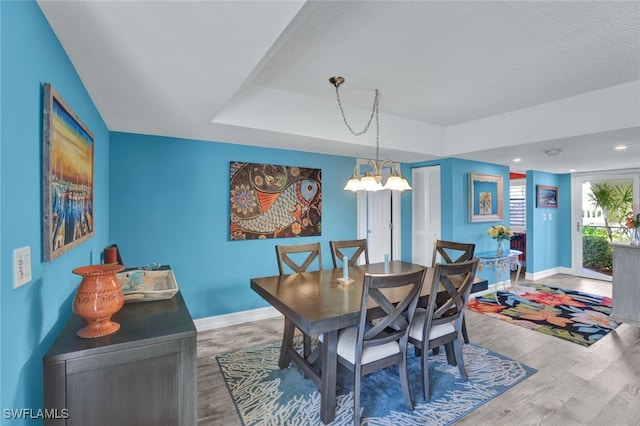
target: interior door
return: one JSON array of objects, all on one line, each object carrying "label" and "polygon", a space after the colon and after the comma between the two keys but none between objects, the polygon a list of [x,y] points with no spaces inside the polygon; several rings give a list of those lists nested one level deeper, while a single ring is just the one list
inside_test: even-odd
[{"label": "interior door", "polygon": [[367,221],[367,233],[369,257],[371,263],[384,262],[384,254],[389,254],[392,259],[396,257],[392,255],[392,232],[393,226],[391,202],[391,191],[385,190],[381,191],[369,192],[364,193],[366,197]]},{"label": "interior door", "polygon": [[401,260],[401,195],[395,191],[384,190],[384,191],[371,192],[359,191],[357,195],[358,227],[357,238],[367,240],[370,263],[384,262],[384,254],[388,253],[391,260]]},{"label": "interior door", "polygon": [[[632,204],[637,210],[640,199],[640,172],[631,172],[625,173],[618,172],[575,176],[573,183],[573,219],[574,227],[573,250],[573,270],[575,275],[610,281],[612,280],[612,270],[603,270],[600,262],[593,262],[594,257],[597,261],[603,257],[584,252],[585,246],[585,238],[597,237],[604,238],[609,242],[608,236],[610,232],[614,242],[620,242],[628,240],[627,231],[614,214],[609,214],[606,220],[602,210],[593,202],[592,187],[600,185],[612,188],[618,187],[622,189],[631,188]],[[588,246],[586,250],[591,250]]]},{"label": "interior door", "polygon": [[421,264],[427,266],[431,265],[434,244],[435,240],[440,238],[441,234],[441,206],[440,183],[440,166],[428,166],[430,167],[415,168],[412,172],[412,263]]}]

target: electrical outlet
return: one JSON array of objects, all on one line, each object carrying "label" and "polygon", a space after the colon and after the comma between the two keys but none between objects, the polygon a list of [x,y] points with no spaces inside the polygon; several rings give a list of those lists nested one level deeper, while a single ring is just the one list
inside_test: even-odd
[{"label": "electrical outlet", "polygon": [[31,261],[30,246],[19,248],[13,250],[14,264],[14,289],[19,287],[30,282],[32,278],[31,271]]}]

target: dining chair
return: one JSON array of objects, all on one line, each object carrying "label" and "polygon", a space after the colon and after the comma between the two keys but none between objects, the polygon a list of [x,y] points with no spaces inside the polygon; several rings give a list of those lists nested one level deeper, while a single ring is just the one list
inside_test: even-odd
[{"label": "dining chair", "polygon": [[279,275],[286,275],[285,265],[289,267],[293,273],[304,272],[317,260],[318,270],[322,270],[322,256],[320,243],[313,243],[293,245],[275,245],[278,263]]},{"label": "dining chair", "polygon": [[355,240],[329,241],[330,249],[334,268],[338,268],[338,260],[343,261],[345,254],[348,258],[348,266],[354,266],[364,253],[364,258],[365,264],[369,264],[369,258],[367,244],[367,239],[357,239]]},{"label": "dining chair", "polygon": [[[322,255],[320,242],[314,243],[291,245],[275,245],[279,271],[279,275],[286,275],[286,265],[295,273],[304,272],[317,260],[317,270],[322,270]],[[287,344],[292,341],[296,326],[285,315],[285,322],[283,336],[283,344]],[[303,335],[303,353],[305,358],[308,358],[311,353],[311,336],[308,335],[301,331]]]},{"label": "dining chair", "polygon": [[[471,243],[464,243],[441,240],[436,240],[434,243],[432,262],[431,266],[434,267],[438,263],[457,263],[467,261],[472,259],[475,251],[475,244]],[[465,321],[463,319],[462,328],[462,333],[465,343],[469,343],[469,340]],[[438,262],[438,257],[442,261]]]},{"label": "dining chair", "polygon": [[[428,351],[444,344],[448,361],[452,365],[457,365],[462,379],[468,380],[464,365],[461,344],[461,331],[465,310],[478,265],[478,259],[474,258],[471,260],[459,263],[443,264],[439,263],[435,266],[429,294],[429,300],[426,308],[417,308],[410,328],[408,340],[414,345],[417,355],[422,356],[422,376],[424,401],[429,402]],[[447,295],[447,300],[440,304],[436,301],[438,293],[444,291]],[[462,281],[458,282],[461,277]]]},{"label": "dining chair", "polygon": [[[436,263],[457,263],[467,261],[473,258],[475,248],[475,244],[471,243],[464,243],[441,240],[435,240],[434,245],[431,267],[435,267]],[[438,256],[440,257],[440,261],[438,261]]]},{"label": "dining chair", "polygon": [[510,240],[510,249],[518,250],[522,252],[518,257],[522,268],[526,268],[526,233],[522,232],[514,232]]},{"label": "dining chair", "polygon": [[[398,365],[402,390],[407,407],[414,410],[408,381],[407,360],[408,331],[415,311],[424,280],[426,268],[416,272],[395,275],[383,274],[365,274],[360,312],[358,325],[341,330],[338,335],[337,346],[338,362],[354,373],[354,425],[360,425],[360,386],[362,377],[376,371],[394,365]],[[381,315],[372,322],[367,320],[367,315],[370,299],[380,307]],[[402,292],[403,296],[397,304],[392,303],[384,293],[392,290]]]}]

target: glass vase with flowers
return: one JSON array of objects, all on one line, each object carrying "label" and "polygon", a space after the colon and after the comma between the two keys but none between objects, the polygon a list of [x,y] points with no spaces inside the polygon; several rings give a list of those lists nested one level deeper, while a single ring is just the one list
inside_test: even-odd
[{"label": "glass vase with flowers", "polygon": [[640,213],[635,213],[631,211],[626,215],[626,227],[631,230],[630,244],[634,246],[640,246]]},{"label": "glass vase with flowers", "polygon": [[491,226],[487,231],[488,235],[492,238],[496,240],[497,243],[496,256],[500,257],[504,255],[505,251],[505,241],[510,240],[513,234],[512,230],[502,224]]}]

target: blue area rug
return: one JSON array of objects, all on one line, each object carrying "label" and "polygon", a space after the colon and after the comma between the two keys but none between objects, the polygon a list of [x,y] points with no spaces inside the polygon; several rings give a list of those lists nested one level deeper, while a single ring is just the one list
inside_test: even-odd
[{"label": "blue area rug", "polygon": [[[408,358],[410,380],[414,411],[410,411],[404,404],[397,367],[390,367],[362,378],[361,406],[363,410],[362,423],[368,425],[449,425],[527,378],[537,370],[473,344],[465,344],[463,348],[463,355],[470,382],[460,380],[458,368],[448,365],[443,350],[438,356],[430,356],[430,378],[431,400],[427,404],[422,397],[420,359],[415,357],[411,346]],[[303,376],[298,368],[293,364],[282,370],[277,367],[280,348],[280,341],[268,345],[217,356],[217,360],[241,419],[244,425],[323,425],[319,418],[320,406],[320,394],[314,384]],[[337,409],[336,418],[332,425],[353,425],[353,374],[339,366],[337,385]]]}]

